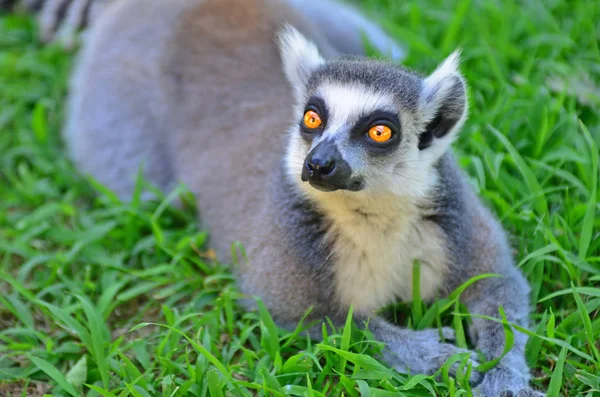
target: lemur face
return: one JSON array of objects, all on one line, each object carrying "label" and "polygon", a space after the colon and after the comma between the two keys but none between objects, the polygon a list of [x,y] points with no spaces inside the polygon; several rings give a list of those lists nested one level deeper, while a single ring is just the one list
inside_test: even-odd
[{"label": "lemur face", "polygon": [[339,191],[349,194],[360,191],[375,194],[390,194],[410,196],[426,195],[434,181],[433,166],[454,139],[466,115],[465,83],[457,70],[457,54],[453,54],[430,76],[425,78],[389,63],[361,58],[342,58],[327,60],[321,58],[316,47],[292,28],[288,27],[280,36],[284,70],[296,94],[295,123],[291,126],[286,158],[287,174],[309,193]]},{"label": "lemur face", "polygon": [[415,116],[411,110],[415,104],[402,104],[389,90],[380,90],[357,81],[341,81],[328,76],[329,72],[340,67],[339,62],[333,62],[314,74],[306,91],[302,112],[296,115],[299,120],[291,138],[287,161],[291,173],[299,175],[302,181],[321,191],[346,190],[351,191],[368,190],[385,190],[406,180],[419,180],[412,170],[418,169],[418,150],[415,141]]}]

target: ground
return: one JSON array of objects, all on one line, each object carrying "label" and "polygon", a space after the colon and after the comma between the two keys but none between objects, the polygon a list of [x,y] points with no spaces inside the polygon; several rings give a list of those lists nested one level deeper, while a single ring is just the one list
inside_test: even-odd
[{"label": "ground", "polygon": [[[79,175],[65,156],[59,133],[69,71],[74,57],[56,45],[42,46],[36,40],[35,24],[29,16],[0,16],[0,395],[175,396],[190,394],[218,396],[228,395],[385,396],[467,395],[468,382],[396,373],[371,357],[379,347],[365,333],[348,327],[318,343],[276,329],[266,312],[246,312],[237,305],[238,296],[228,264],[217,264],[205,240],[207,231],[198,230],[193,209],[178,211],[167,205],[178,191],[158,203],[140,203],[138,195],[126,205],[100,185]],[[365,0],[362,5],[409,48],[408,66],[427,72],[459,45],[463,51],[463,69],[469,83],[470,119],[454,147],[475,188],[510,233],[516,260],[532,285],[533,323],[526,355],[534,375],[533,386],[548,391],[548,396],[597,396],[600,392],[600,237],[598,170],[600,137],[600,2],[555,0],[510,1],[492,0]],[[449,304],[423,307],[418,301],[394,308],[399,323],[419,328],[451,323],[461,336],[465,318],[451,300]]]}]

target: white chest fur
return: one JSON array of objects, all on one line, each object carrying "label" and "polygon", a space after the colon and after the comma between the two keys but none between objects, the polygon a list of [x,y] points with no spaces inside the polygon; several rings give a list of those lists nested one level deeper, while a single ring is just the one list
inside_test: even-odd
[{"label": "white chest fur", "polygon": [[431,222],[421,220],[415,208],[407,203],[398,203],[391,208],[369,214],[355,209],[351,209],[341,203],[331,203],[326,210],[332,222],[329,238],[333,244],[334,270],[337,294],[341,304],[347,307],[352,304],[357,312],[367,313],[399,300],[410,300],[412,296],[412,278],[414,261],[419,260],[421,264],[420,292],[423,299],[433,298],[445,275],[446,267],[446,256],[441,229]]}]

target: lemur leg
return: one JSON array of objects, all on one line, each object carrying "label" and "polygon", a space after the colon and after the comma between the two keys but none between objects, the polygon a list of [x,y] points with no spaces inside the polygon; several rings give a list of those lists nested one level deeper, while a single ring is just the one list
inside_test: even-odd
[{"label": "lemur leg", "polygon": [[[472,387],[476,387],[482,382],[484,375],[474,370],[478,364],[474,352],[460,348],[450,342],[455,342],[455,334],[453,329],[444,326],[441,331],[433,328],[421,330],[412,330],[395,325],[380,317],[370,317],[358,315],[354,319],[355,324],[361,329],[368,323],[368,329],[377,341],[384,344],[380,359],[399,372],[404,373],[433,375],[453,356],[459,354],[468,356],[466,364],[470,363],[473,369],[469,380]],[[312,339],[319,341],[322,337],[322,332],[320,319],[327,317],[337,327],[343,327],[346,319],[342,314],[332,315],[324,315],[319,313],[315,316],[311,316],[310,322],[317,320],[317,324],[307,330]],[[294,319],[284,321],[275,309],[272,313],[276,322],[284,329],[292,330],[296,327],[298,322]],[[450,376],[456,376],[461,359],[453,363],[449,370]]]},{"label": "lemur leg", "polygon": [[[471,287],[465,302],[470,313],[496,318],[500,318],[499,307],[502,306],[508,321],[523,327],[528,327],[529,305],[528,301],[529,287],[525,280],[518,270],[513,268],[501,278],[493,278],[482,280]],[[510,352],[500,361],[496,367],[486,373],[484,380],[477,391],[482,396],[500,396],[511,397],[541,396],[545,394],[532,390],[529,386],[530,374],[525,358],[525,347],[528,336],[514,329],[514,345]],[[473,317],[472,331],[477,339],[476,346],[489,360],[502,356],[505,344],[505,332],[502,324],[482,318]]]},{"label": "lemur leg", "polygon": [[[468,360],[474,369],[478,364],[473,352],[458,347],[451,343],[446,343],[442,340],[451,341],[455,339],[454,331],[450,328],[444,327],[442,331],[442,338],[438,329],[412,330],[396,326],[380,318],[376,317],[369,320],[369,329],[377,340],[385,343],[383,354],[384,361],[401,373],[424,374],[431,375],[438,371],[450,357],[459,354],[469,354]],[[480,384],[483,379],[483,375],[473,370],[469,381],[473,387]],[[458,361],[450,367],[450,375],[455,376],[460,365]]]}]

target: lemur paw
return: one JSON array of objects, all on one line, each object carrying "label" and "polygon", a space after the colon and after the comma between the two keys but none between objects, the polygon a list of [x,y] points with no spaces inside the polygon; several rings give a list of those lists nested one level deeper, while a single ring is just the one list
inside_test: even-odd
[{"label": "lemur paw", "polygon": [[[479,365],[474,352],[460,348],[450,343],[445,343],[441,340],[439,330],[435,329],[429,329],[418,331],[411,331],[410,337],[396,343],[388,343],[388,347],[384,353],[384,360],[394,367],[398,372],[415,374],[419,373],[423,374],[432,375],[438,371],[446,362],[450,357],[458,354],[467,355],[467,364],[470,363],[473,368]],[[473,370],[469,381],[473,388],[483,381],[483,374]],[[454,331],[450,328],[442,328],[442,339],[453,341],[455,337]],[[458,360],[450,368],[449,372],[451,376],[456,376],[462,360]]]},{"label": "lemur paw", "polygon": [[541,392],[528,388],[519,391],[515,393],[516,392],[510,391],[505,391],[501,392],[500,397],[545,397],[545,394]]},{"label": "lemur paw", "polygon": [[457,341],[456,340],[456,335],[454,329],[450,327],[442,327],[442,329],[441,330],[444,341],[453,342]]},{"label": "lemur paw", "polygon": [[487,372],[482,383],[475,391],[475,396],[480,397],[545,397],[544,393],[531,389],[528,384],[529,380],[528,374],[525,374],[506,367],[497,367]]}]

